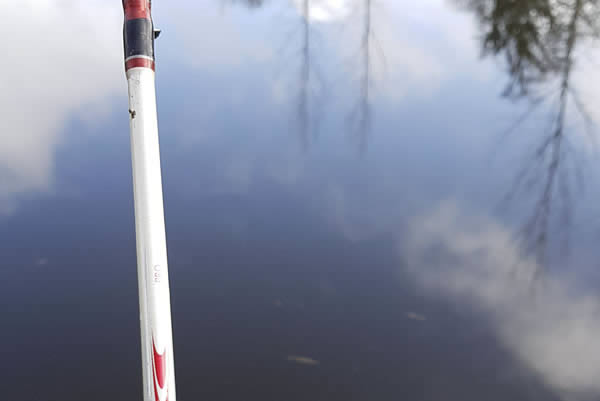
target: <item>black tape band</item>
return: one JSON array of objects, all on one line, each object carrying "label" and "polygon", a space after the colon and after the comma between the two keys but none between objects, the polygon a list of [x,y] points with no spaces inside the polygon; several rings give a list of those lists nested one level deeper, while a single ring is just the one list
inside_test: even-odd
[{"label": "black tape band", "polygon": [[144,56],[154,60],[154,32],[152,20],[143,18],[145,19],[134,19],[124,22],[124,41],[125,59],[136,56]]}]

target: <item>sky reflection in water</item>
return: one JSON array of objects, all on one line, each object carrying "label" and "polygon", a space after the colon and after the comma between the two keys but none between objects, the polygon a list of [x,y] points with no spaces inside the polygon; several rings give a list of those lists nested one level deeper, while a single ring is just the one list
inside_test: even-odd
[{"label": "sky reflection in water", "polygon": [[[594,242],[598,223],[595,217],[595,68],[596,2],[579,0],[569,2],[481,0],[408,2],[358,0],[230,1],[170,7],[156,0],[155,21],[165,32],[158,42],[158,89],[167,229],[172,285],[178,390],[181,399],[464,399],[592,399],[600,393],[596,376],[600,368],[595,343],[600,334]],[[97,1],[83,3],[29,0],[0,6],[7,23],[0,28],[10,40],[0,45],[8,61],[0,76],[3,117],[0,123],[0,221],[5,289],[0,293],[0,312],[7,324],[0,337],[7,348],[5,376],[10,400],[139,398],[140,382],[134,240],[125,80],[121,67],[121,5]],[[31,60],[41,56],[49,60],[43,69]]]}]

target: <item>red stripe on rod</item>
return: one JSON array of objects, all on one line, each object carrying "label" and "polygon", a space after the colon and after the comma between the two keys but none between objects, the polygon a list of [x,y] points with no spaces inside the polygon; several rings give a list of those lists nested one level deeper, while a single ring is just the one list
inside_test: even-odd
[{"label": "red stripe on rod", "polygon": [[[156,401],[161,401],[159,395],[159,389],[165,389],[166,381],[166,353],[160,354],[157,352],[155,343],[153,338],[152,342],[153,354],[152,364],[153,366],[153,377],[155,396]],[[167,395],[165,401],[168,401],[168,390]]]},{"label": "red stripe on rod", "polygon": [[125,20],[140,19],[151,19],[151,0],[123,0],[123,4],[125,15]]},{"label": "red stripe on rod", "polygon": [[145,68],[149,68],[155,71],[155,63],[154,61],[147,58],[141,57],[136,57],[138,58],[133,58],[126,61],[125,66],[125,70],[127,71],[132,68],[136,68],[140,67]]},{"label": "red stripe on rod", "polygon": [[153,344],[154,362],[156,371],[156,375],[158,382],[158,386],[162,389],[164,388],[166,379],[166,364],[165,353],[159,354],[156,349],[156,346],[153,340]]}]

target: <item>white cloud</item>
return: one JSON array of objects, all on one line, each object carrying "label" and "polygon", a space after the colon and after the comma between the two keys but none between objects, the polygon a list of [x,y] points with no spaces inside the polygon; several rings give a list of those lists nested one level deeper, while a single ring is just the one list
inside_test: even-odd
[{"label": "white cloud", "polygon": [[558,395],[566,399],[574,394],[591,396],[600,394],[598,375],[600,371],[600,348],[597,343],[600,336],[600,297],[583,293],[572,281],[548,274],[542,282],[532,282],[533,274],[538,267],[534,261],[522,256],[510,230],[488,218],[463,215],[454,203],[446,203],[433,213],[415,219],[401,247],[401,252],[418,281],[431,293],[455,299],[471,307],[480,308],[494,323],[499,340],[518,358],[539,374]]},{"label": "white cloud", "polygon": [[417,2],[374,1],[373,22],[373,32],[385,56],[382,60],[378,60],[377,45],[373,49],[376,73],[379,77],[379,89],[394,102],[408,96],[412,98],[431,96],[446,82],[468,72],[470,78],[482,82],[487,80],[491,75],[490,64],[480,63],[477,29],[470,16],[451,7],[446,0],[424,0]]},{"label": "white cloud", "polygon": [[[274,56],[273,49],[266,45],[267,35],[265,29],[266,25],[256,24],[249,26],[242,21],[249,16],[238,14],[249,12],[244,8],[231,7],[224,10],[216,1],[210,5],[205,2],[191,3],[183,7],[171,7],[163,4],[163,8],[154,7],[155,22],[159,25],[163,23],[170,28],[161,39],[161,46],[169,46],[178,51],[177,56],[188,65],[207,71],[228,71],[235,68],[247,68],[254,64],[261,64],[272,60]],[[253,11],[252,17],[260,20],[261,14]],[[236,85],[231,85],[230,90],[234,90]]]},{"label": "white cloud", "polygon": [[2,119],[0,119],[0,212],[7,212],[14,207],[14,197],[23,192],[48,190],[51,186],[54,163],[54,153],[62,141],[64,123],[75,113],[79,113],[79,118],[88,122],[96,121],[92,116],[96,111],[91,107],[122,87],[125,95],[121,40],[122,11],[119,3],[111,5],[103,1],[97,0],[83,2],[74,0],[24,0],[16,1],[1,0],[0,13],[3,17],[0,26],[0,53],[4,56],[0,77]]},{"label": "white cloud", "polygon": [[337,21],[346,19],[350,14],[352,2],[349,0],[293,0],[294,4],[300,13],[306,17],[305,12],[305,5],[308,5],[308,15],[312,21],[325,22]]}]

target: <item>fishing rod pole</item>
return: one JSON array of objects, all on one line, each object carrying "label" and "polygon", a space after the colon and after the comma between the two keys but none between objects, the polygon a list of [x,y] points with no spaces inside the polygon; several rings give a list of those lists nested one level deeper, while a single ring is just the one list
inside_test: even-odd
[{"label": "fishing rod pole", "polygon": [[160,32],[154,29],[151,13],[151,0],[122,0],[125,15],[124,30],[125,69],[128,84],[131,144],[134,197],[137,259],[143,381],[143,401],[176,401],[170,298],[164,215],[155,87],[155,72],[154,41]]}]

